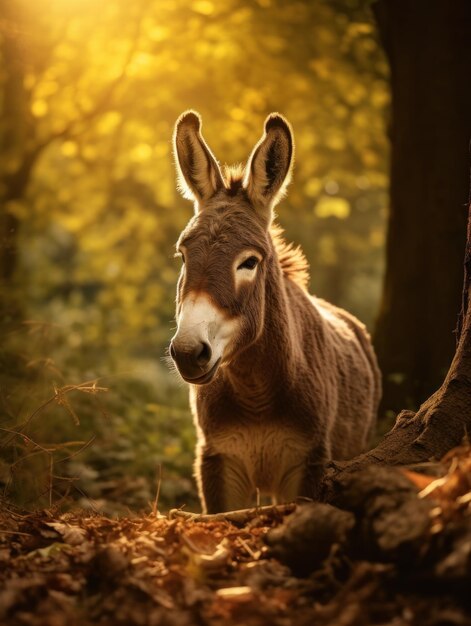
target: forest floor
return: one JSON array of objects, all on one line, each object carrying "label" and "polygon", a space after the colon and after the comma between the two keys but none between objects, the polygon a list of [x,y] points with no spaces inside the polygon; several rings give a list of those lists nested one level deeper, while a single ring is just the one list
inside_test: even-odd
[{"label": "forest floor", "polygon": [[166,626],[207,625],[351,626],[390,625],[438,626],[471,624],[471,449],[462,447],[449,454],[440,465],[439,477],[375,466],[347,477],[335,504],[305,503],[260,508],[222,516],[195,516],[178,510],[164,516],[157,513],[114,520],[100,515],[80,512],[61,514],[51,509],[26,514],[4,502],[0,516],[0,623],[10,626],[162,625]]}]

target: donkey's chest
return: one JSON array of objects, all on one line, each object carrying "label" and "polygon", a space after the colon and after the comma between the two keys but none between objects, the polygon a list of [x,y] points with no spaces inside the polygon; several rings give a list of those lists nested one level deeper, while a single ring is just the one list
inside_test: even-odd
[{"label": "donkey's chest", "polygon": [[305,457],[310,447],[306,439],[297,432],[289,428],[259,425],[228,428],[212,435],[209,443],[215,452],[232,458],[240,462],[254,486],[264,491],[270,492],[280,484],[286,474],[303,465]]}]

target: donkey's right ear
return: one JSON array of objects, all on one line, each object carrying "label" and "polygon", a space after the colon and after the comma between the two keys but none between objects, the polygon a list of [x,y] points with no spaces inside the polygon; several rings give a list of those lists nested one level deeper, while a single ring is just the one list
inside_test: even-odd
[{"label": "donkey's right ear", "polygon": [[180,116],[176,123],[173,140],[175,157],[180,189],[184,197],[195,200],[195,210],[198,211],[201,203],[209,199],[220,189],[224,187],[223,179],[219,167],[215,158],[201,135],[201,118],[199,114],[193,111],[187,111]]}]

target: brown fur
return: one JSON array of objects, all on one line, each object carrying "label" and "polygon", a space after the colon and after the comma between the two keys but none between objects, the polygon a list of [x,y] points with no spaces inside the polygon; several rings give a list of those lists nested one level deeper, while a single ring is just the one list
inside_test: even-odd
[{"label": "brown fur", "polygon": [[[228,170],[222,175],[214,158],[206,147],[193,118],[184,131],[186,146],[197,145],[201,160],[192,154],[177,155],[180,173],[196,203],[197,213],[183,232],[177,245],[184,250],[186,263],[179,281],[177,295],[177,315],[185,298],[206,293],[215,306],[237,329],[224,358],[211,381],[204,385],[190,385],[190,397],[198,434],[196,473],[203,509],[212,512],[250,506],[257,488],[279,501],[292,499],[299,495],[315,497],[325,462],[332,458],[343,459],[361,453],[373,425],[380,395],[380,375],[366,328],[351,314],[307,294],[308,268],[304,254],[283,241],[280,229],[271,225],[273,206],[282,194],[291,169],[293,148],[289,125],[279,116],[272,115],[267,121],[264,135],[249,159],[248,172]],[[234,281],[234,260],[246,249],[254,250],[262,257],[253,280],[241,283],[237,290]],[[177,124],[175,139],[177,147],[181,129],[186,123],[183,115]],[[186,135],[191,132],[198,133],[189,141]],[[198,171],[187,167],[197,162]]]}]

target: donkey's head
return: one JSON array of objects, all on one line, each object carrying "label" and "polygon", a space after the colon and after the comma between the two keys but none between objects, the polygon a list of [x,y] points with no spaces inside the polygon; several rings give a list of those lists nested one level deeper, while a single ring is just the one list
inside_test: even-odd
[{"label": "donkey's head", "polygon": [[201,135],[201,118],[194,112],[188,111],[177,120],[174,136],[174,149],[181,190],[184,196],[194,201],[195,214],[179,238],[176,248],[184,261],[177,287],[177,329],[170,346],[170,353],[183,379],[194,384],[205,384],[211,381],[219,368],[233,360],[236,355],[256,341],[263,330],[267,271],[273,255],[273,246],[269,233],[274,207],[282,196],[289,181],[293,156],[293,140],[289,123],[280,114],[270,114],[265,123],[264,134],[250,155],[245,171],[236,173],[230,169],[223,175],[215,158]]}]

